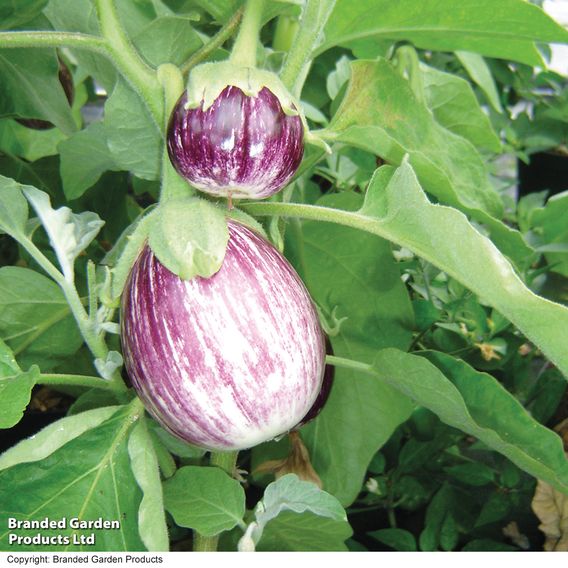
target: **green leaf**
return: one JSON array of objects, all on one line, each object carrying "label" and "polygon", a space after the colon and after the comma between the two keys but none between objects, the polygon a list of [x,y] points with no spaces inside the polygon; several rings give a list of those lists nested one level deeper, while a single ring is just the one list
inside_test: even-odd
[{"label": "green leaf", "polygon": [[568,376],[568,356],[562,334],[557,331],[568,328],[568,309],[537,296],[524,285],[508,262],[490,240],[480,234],[461,213],[451,208],[430,204],[422,191],[411,167],[406,164],[396,171],[388,182],[389,170],[381,168],[370,183],[365,205],[360,212],[363,216],[361,225],[374,218],[376,224],[368,229],[409,249],[447,273],[479,296],[482,300],[495,308],[514,324],[542,349],[551,360]]},{"label": "green leaf", "polygon": [[74,264],[75,260],[97,235],[104,223],[95,213],[86,211],[76,215],[67,207],[62,207],[56,210],[52,208],[49,195],[31,186],[21,186],[26,197],[37,213],[49,237],[51,245],[56,254],[66,280],[72,283],[74,279]]},{"label": "green leaf", "polygon": [[[552,196],[548,201],[544,207],[533,210],[531,217],[531,222],[532,228],[536,229],[542,236],[542,241],[550,246],[555,245],[566,245],[568,242],[568,224],[566,221],[566,217],[568,210],[568,191]],[[551,270],[568,278],[568,251],[562,252],[548,252],[546,255],[547,260],[551,266]]]},{"label": "green leaf", "polygon": [[[17,363],[12,352],[4,342],[0,339],[0,429],[10,428],[19,422],[23,416],[23,412],[29,403],[31,395],[31,391],[39,375],[39,368],[33,367],[27,372],[22,372]],[[0,456],[0,464],[2,459]]]},{"label": "green leaf", "polygon": [[457,497],[453,489],[448,484],[444,484],[440,490],[435,494],[428,507],[426,514],[425,527],[421,534],[419,540],[421,551],[433,551],[437,550],[441,544],[443,530],[446,519],[451,516],[450,510],[456,501]]},{"label": "green leaf", "polygon": [[460,0],[459,9],[450,8],[447,3],[436,0],[399,0],[395,2],[388,0],[361,0],[357,2],[338,2],[325,28],[325,40],[316,53],[320,53],[335,45],[348,45],[355,40],[371,37],[375,39],[408,40],[418,47],[431,50],[450,51],[460,50],[477,52],[487,56],[513,60],[532,65],[542,65],[542,59],[533,42],[555,42],[562,43],[568,41],[568,32],[544,13],[540,8],[522,0]]},{"label": "green leaf", "polygon": [[491,376],[477,371],[464,362],[442,353],[425,352],[423,357],[408,354],[392,349],[386,349],[379,352],[373,366],[376,377],[399,389],[418,404],[434,412],[443,422],[477,438],[493,449],[501,453],[526,472],[553,485],[561,491],[568,492],[568,461],[564,455],[561,438],[534,420],[518,401]]},{"label": "green leaf", "polygon": [[537,296],[524,285],[511,265],[490,240],[476,230],[462,213],[452,208],[431,204],[424,194],[410,165],[406,163],[399,168],[381,167],[375,174],[369,185],[364,207],[356,213],[300,204],[257,203],[244,206],[245,210],[252,214],[293,216],[332,222],[360,229],[390,240],[412,251],[443,271],[479,296],[482,302],[493,307],[523,332],[568,378],[568,357],[564,330],[568,328],[568,308]]},{"label": "green leaf", "polygon": [[[393,259],[389,243],[375,236],[345,227],[305,221],[294,237],[293,227],[288,230],[287,252],[306,283],[314,299],[327,316],[334,312],[337,318],[348,317],[340,325],[337,335],[331,338],[335,354],[369,362],[374,359],[377,349],[388,346],[406,349],[410,343],[413,324],[412,308],[398,268]],[[325,489],[334,495],[345,505],[350,504],[358,494],[368,465],[373,455],[388,439],[396,427],[407,419],[414,406],[392,388],[366,377],[354,377],[351,371],[337,368],[331,394],[321,415],[311,424],[302,429],[302,436],[309,450],[313,465],[323,481]],[[317,204],[353,210],[361,206],[361,198],[353,193],[323,197]]]},{"label": "green leaf", "polygon": [[327,552],[348,550],[345,542],[352,534],[351,528],[346,521],[318,516],[309,512],[301,514],[285,511],[267,525],[257,546],[257,551],[272,551],[276,552],[299,551],[314,551]]},{"label": "green leaf", "polygon": [[396,528],[387,528],[367,533],[372,537],[397,551],[410,552],[416,552],[417,550],[416,540],[413,534],[405,530]]},{"label": "green leaf", "polygon": [[157,67],[165,62],[180,66],[186,61],[191,54],[203,45],[203,41],[194,29],[190,18],[178,16],[165,16],[154,20],[135,37],[133,42],[151,66]]},{"label": "green leaf", "polygon": [[61,175],[65,195],[69,201],[80,197],[85,191],[96,183],[104,172],[118,169],[107,145],[105,126],[99,122],[90,125],[85,129],[78,132],[61,143],[59,147],[61,162]]},{"label": "green leaf", "polygon": [[128,444],[128,451],[131,462],[132,471],[138,485],[143,492],[143,496],[138,513],[138,524],[140,536],[148,551],[169,551],[169,542],[164,509],[161,483],[157,457],[144,417],[135,426],[131,432]]},{"label": "green leaf", "polygon": [[109,406],[90,410],[71,416],[65,417],[52,423],[33,436],[22,441],[9,449],[0,456],[0,471],[18,464],[39,461],[47,457],[70,441],[76,438],[89,430],[98,426],[108,419],[118,410],[119,406]]},{"label": "green leaf", "polygon": [[490,183],[483,160],[471,143],[447,130],[435,121],[429,109],[417,99],[407,80],[394,69],[390,63],[383,59],[376,61],[356,61],[352,63],[352,78],[342,103],[327,129],[322,134],[327,140],[347,143],[369,151],[394,164],[400,164],[406,154],[425,189],[443,202],[454,206],[472,214],[499,217],[502,213],[503,206],[497,193]]},{"label": "green leaf", "polygon": [[[90,0],[50,0],[43,12],[55,30],[96,35],[101,35],[99,28],[95,4]],[[84,76],[92,76],[100,83],[107,92],[111,92],[116,81],[117,74],[113,65],[105,56],[81,49],[71,50],[78,63],[78,67],[82,72]],[[123,7],[126,3],[121,2],[119,8]]]},{"label": "green leaf", "polygon": [[173,273],[184,279],[190,279],[195,276],[210,277],[218,271],[223,261],[229,236],[227,225],[223,212],[207,201],[196,198],[169,200],[161,204],[156,211],[156,220],[151,223],[149,235],[149,245],[160,262]]},{"label": "green leaf", "polygon": [[473,462],[469,463],[459,464],[444,468],[445,472],[454,478],[468,485],[475,486],[484,486],[494,482],[495,480],[495,473],[491,468],[484,464],[479,462]]},{"label": "green leaf", "polygon": [[245,494],[243,488],[237,480],[233,479],[222,469],[213,467],[185,466],[179,469],[174,476],[164,483],[164,499],[166,510],[171,513],[176,523],[180,526],[192,528],[204,536],[213,536],[242,524],[245,511]]},{"label": "green leaf", "polygon": [[487,115],[483,112],[469,83],[458,76],[440,71],[432,67],[422,64],[420,68],[423,78],[427,104],[434,114],[435,119],[443,126],[452,132],[465,138],[477,147],[484,148],[496,153],[501,151],[501,143],[491,124]]},{"label": "green leaf", "polygon": [[45,367],[44,361],[51,361],[74,354],[81,345],[83,341],[64,296],[59,287],[48,278],[32,270],[19,267],[8,266],[0,269],[0,338],[7,342],[21,361],[30,364],[42,360],[42,367]]},{"label": "green leaf", "polygon": [[483,57],[478,54],[463,51],[459,51],[455,54],[466,70],[473,81],[478,85],[485,95],[488,101],[497,112],[502,113],[503,109],[495,81],[488,66]]},{"label": "green leaf", "polygon": [[141,98],[122,78],[117,83],[110,97],[105,105],[105,117],[104,121],[108,147],[118,169],[129,171],[141,179],[154,180],[159,179],[162,153],[162,138],[155,123]]},{"label": "green leaf", "polygon": [[250,547],[264,541],[263,533],[266,527],[271,525],[272,521],[287,511],[300,514],[308,512],[318,516],[347,524],[347,517],[343,508],[337,499],[311,482],[301,480],[294,474],[287,474],[266,487],[262,500],[257,505],[255,509],[255,521],[250,524],[245,534],[239,542],[239,550],[246,550]]},{"label": "green leaf", "polygon": [[0,116],[13,116],[46,120],[52,123],[67,134],[74,132],[76,127],[67,98],[59,80],[59,64],[55,50],[20,48],[14,49],[0,49]]},{"label": "green leaf", "polygon": [[49,0],[17,0],[17,10],[15,6],[15,0],[5,0],[0,3],[0,30],[8,30],[22,25],[28,22],[38,16]]},{"label": "green leaf", "polygon": [[[98,426],[89,430],[62,446],[45,459],[28,463],[21,463],[0,472],[0,514],[3,518],[12,517],[18,520],[37,520],[47,517],[53,520],[78,518],[83,519],[101,519],[120,522],[120,528],[111,530],[76,529],[68,528],[41,531],[45,536],[64,536],[70,541],[51,545],[49,550],[126,551],[145,550],[138,533],[137,514],[142,496],[130,467],[128,452],[128,435],[144,411],[139,399],[135,399],[132,403],[117,412],[110,418]],[[44,546],[8,544],[8,534],[15,534],[21,536],[29,535],[29,531],[12,529],[0,533],[0,548],[14,550],[45,550]],[[74,540],[95,533],[95,543],[91,546]]]},{"label": "green leaf", "polygon": [[14,180],[0,175],[0,232],[4,232],[17,239],[25,236],[25,228],[28,217],[28,205],[21,191],[21,185]]}]

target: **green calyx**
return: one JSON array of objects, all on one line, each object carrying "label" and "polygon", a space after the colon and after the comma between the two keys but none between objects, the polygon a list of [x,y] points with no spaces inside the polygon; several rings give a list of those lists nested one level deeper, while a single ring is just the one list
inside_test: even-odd
[{"label": "green calyx", "polygon": [[266,86],[279,100],[284,113],[288,115],[300,115],[304,123],[305,121],[299,102],[290,94],[277,75],[269,71],[250,67],[237,66],[229,60],[221,62],[205,63],[195,68],[190,74],[187,85],[187,98],[186,109],[201,107],[205,111],[209,108],[227,86],[233,86],[242,90],[246,96],[255,96]]}]

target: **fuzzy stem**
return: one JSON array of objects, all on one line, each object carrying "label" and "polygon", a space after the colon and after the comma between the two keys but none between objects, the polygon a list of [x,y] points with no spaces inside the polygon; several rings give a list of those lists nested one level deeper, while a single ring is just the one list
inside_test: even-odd
[{"label": "fuzzy stem", "polygon": [[[73,283],[69,283],[64,276],[37,247],[29,238],[20,238],[19,242],[42,268],[60,287],[72,312],[78,327],[89,349],[95,358],[105,360],[108,354],[108,349],[101,335],[97,333],[92,321],[89,317],[83,305],[83,303]],[[127,391],[127,387],[123,382],[119,372],[116,370],[109,384],[112,383],[115,390]]]},{"label": "fuzzy stem", "polygon": [[181,71],[184,76],[188,74],[190,70],[202,61],[209,57],[214,51],[222,46],[233,34],[237,28],[241,20],[243,13],[243,9],[241,6],[215,35],[197,51],[189,57],[189,59],[181,66]]},{"label": "fuzzy stem", "polygon": [[[235,469],[238,452],[234,451],[235,452],[211,452],[210,465],[219,467],[223,469],[232,477]],[[204,536],[195,531],[194,532],[194,537],[193,550],[197,552],[216,551],[218,543],[219,537],[218,535],[212,536]]]},{"label": "fuzzy stem", "polygon": [[114,0],[95,0],[101,33],[108,43],[108,47],[113,61],[120,72],[142,97],[149,109],[156,123],[160,125],[163,119],[163,111],[161,101],[161,90],[155,74],[151,67],[146,64],[134,47],[121,24]]},{"label": "fuzzy stem", "polygon": [[[183,78],[179,69],[172,64],[162,64],[158,70],[158,78],[163,89],[164,118],[165,117],[163,128],[164,130],[164,138],[166,138],[169,119],[171,112],[178,100],[184,89]],[[168,155],[167,142],[163,149],[162,162],[161,190],[160,201],[181,197],[186,197],[192,195],[194,191],[184,178],[180,176],[172,165]]]},{"label": "fuzzy stem", "polygon": [[39,378],[37,381],[38,384],[49,385],[74,386],[88,388],[95,388],[114,391],[118,391],[122,392],[122,389],[118,389],[115,383],[108,381],[99,377],[91,376],[64,374],[40,374]]},{"label": "fuzzy stem", "polygon": [[242,22],[230,57],[230,61],[237,66],[248,67],[256,67],[256,56],[259,32],[262,26],[262,17],[264,5],[264,0],[247,0]]},{"label": "fuzzy stem", "polygon": [[310,66],[314,50],[320,41],[324,26],[335,3],[328,0],[307,0],[301,17],[299,30],[283,65],[280,77],[285,86],[298,98],[300,94]]},{"label": "fuzzy stem", "polygon": [[0,48],[31,48],[54,47],[63,47],[83,49],[100,53],[106,57],[110,57],[110,52],[106,40],[96,36],[81,33],[33,31],[11,31],[9,32],[0,32]]}]

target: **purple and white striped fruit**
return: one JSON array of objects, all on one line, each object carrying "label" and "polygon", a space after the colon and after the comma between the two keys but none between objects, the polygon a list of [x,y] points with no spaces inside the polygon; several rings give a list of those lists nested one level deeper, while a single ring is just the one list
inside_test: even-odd
[{"label": "purple and white striped fruit", "polygon": [[213,277],[183,280],[166,269],[146,245],[133,267],[124,290],[122,304],[122,338],[125,364],[134,386],[149,411],[169,431],[183,440],[207,449],[228,450],[244,449],[274,438],[296,426],[311,408],[321,389],[325,363],[325,341],[316,310],[303,283],[285,258],[267,241],[249,228],[229,220],[229,242],[221,269]]},{"label": "purple and white striped fruit", "polygon": [[204,192],[218,196],[238,198],[266,198],[276,193],[288,183],[300,165],[304,149],[304,130],[301,118],[298,114],[293,115],[285,112],[278,97],[269,88],[264,87],[255,94],[248,95],[236,86],[226,86],[205,110],[203,101],[198,108],[188,108],[188,96],[185,92],[178,101],[172,113],[168,127],[167,144],[170,159],[176,170],[194,186]]}]

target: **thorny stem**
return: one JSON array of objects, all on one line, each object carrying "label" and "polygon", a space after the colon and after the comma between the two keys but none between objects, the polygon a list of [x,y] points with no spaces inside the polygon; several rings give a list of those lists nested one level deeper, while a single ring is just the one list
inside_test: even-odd
[{"label": "thorny stem", "polygon": [[229,60],[237,66],[248,67],[256,67],[256,56],[259,33],[262,23],[262,17],[264,5],[264,0],[247,0],[241,25]]},{"label": "thorny stem", "polygon": [[[231,452],[211,452],[210,465],[219,467],[223,469],[232,477],[235,469],[238,452],[235,451]],[[197,552],[216,551],[219,537],[218,535],[209,537],[201,535],[196,531],[194,531],[194,535],[193,550]]]},{"label": "thorny stem", "polygon": [[215,35],[197,51],[189,57],[189,59],[182,65],[181,70],[182,74],[186,76],[192,68],[210,56],[215,50],[219,48],[233,35],[241,20],[244,10],[241,6]]}]

